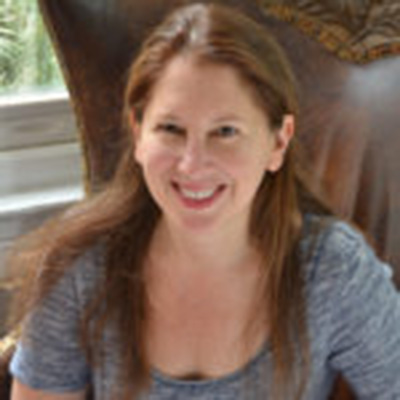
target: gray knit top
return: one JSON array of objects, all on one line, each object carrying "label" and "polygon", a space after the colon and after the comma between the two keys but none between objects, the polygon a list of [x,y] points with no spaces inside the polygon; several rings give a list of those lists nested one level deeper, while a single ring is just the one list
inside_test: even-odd
[{"label": "gray knit top", "polygon": [[[400,297],[391,280],[391,269],[377,258],[362,236],[347,224],[336,220],[328,220],[313,216],[307,216],[301,248],[310,250],[313,242],[311,254],[303,264],[306,289],[308,327],[311,345],[311,369],[304,399],[323,400],[328,398],[337,375],[340,371],[352,385],[360,400],[391,400],[400,399]],[[34,312],[25,326],[24,334],[28,340],[20,342],[10,366],[10,372],[23,383],[33,388],[58,393],[75,392],[91,384],[96,399],[109,400],[115,383],[115,375],[118,364],[117,347],[111,331],[107,332],[104,344],[104,365],[100,368],[91,369],[86,362],[77,339],[78,323],[80,315],[102,273],[103,266],[98,251],[89,251],[80,258],[58,283],[38,310]],[[139,399],[160,400],[264,400],[271,399],[269,379],[271,375],[272,362],[269,344],[265,343],[248,363],[233,373],[217,379],[191,381],[172,378],[153,368],[151,372],[151,387]],[[317,234],[313,234],[315,226],[322,226],[322,221],[324,226]]]}]

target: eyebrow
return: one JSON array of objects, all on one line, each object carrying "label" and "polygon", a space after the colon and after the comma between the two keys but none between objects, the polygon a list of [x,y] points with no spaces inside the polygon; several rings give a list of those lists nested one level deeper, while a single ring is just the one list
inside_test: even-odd
[{"label": "eyebrow", "polygon": [[161,113],[157,115],[156,114],[156,119],[160,119],[173,120],[179,120],[179,118],[172,113],[166,112],[168,113]]},{"label": "eyebrow", "polygon": [[244,123],[245,121],[244,117],[243,117],[239,115],[231,114],[227,114],[216,119],[216,120],[213,121],[217,123],[228,121],[232,121],[237,122]]},{"label": "eyebrow", "polygon": [[[244,118],[238,115],[232,114],[226,114],[213,120],[212,122],[215,123],[228,122],[226,121],[244,123],[246,122]],[[158,120],[159,119],[163,119],[176,121],[180,121],[180,119],[178,116],[171,112],[165,112],[167,113],[162,113],[156,116]]]}]

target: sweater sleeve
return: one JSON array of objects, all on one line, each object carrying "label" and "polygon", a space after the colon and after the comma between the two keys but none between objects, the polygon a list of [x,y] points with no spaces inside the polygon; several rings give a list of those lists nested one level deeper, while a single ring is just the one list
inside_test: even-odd
[{"label": "sweater sleeve", "polygon": [[342,223],[341,234],[341,242],[346,244],[346,248],[337,259],[340,272],[337,276],[334,294],[331,304],[332,320],[330,343],[331,347],[329,362],[332,367],[342,373],[352,386],[359,399],[366,400],[385,400],[400,399],[400,296],[391,279],[387,265],[381,262],[360,235]]},{"label": "sweater sleeve", "polygon": [[29,316],[23,326],[23,334],[10,365],[10,373],[24,384],[34,389],[60,393],[78,391],[86,387],[90,379],[90,371],[79,343],[79,329],[81,308],[77,288],[76,276],[80,268],[84,268],[84,263],[81,259],[60,279],[44,300]]}]

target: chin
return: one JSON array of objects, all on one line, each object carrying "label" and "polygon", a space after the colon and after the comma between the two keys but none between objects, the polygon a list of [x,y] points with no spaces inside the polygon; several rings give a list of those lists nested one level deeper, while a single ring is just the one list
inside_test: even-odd
[{"label": "chin", "polygon": [[188,215],[176,214],[171,218],[167,218],[174,226],[179,227],[179,229],[187,231],[188,234],[202,233],[206,234],[211,231],[221,227],[223,222],[222,221],[221,215],[204,215],[204,213],[201,215]]}]

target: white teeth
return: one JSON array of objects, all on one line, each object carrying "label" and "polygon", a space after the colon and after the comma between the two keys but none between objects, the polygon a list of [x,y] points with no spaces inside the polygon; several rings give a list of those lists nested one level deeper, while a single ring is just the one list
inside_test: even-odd
[{"label": "white teeth", "polygon": [[192,191],[181,188],[181,192],[185,198],[186,197],[192,199],[198,200],[202,200],[208,198],[209,198],[215,193],[216,189],[204,191]]}]

